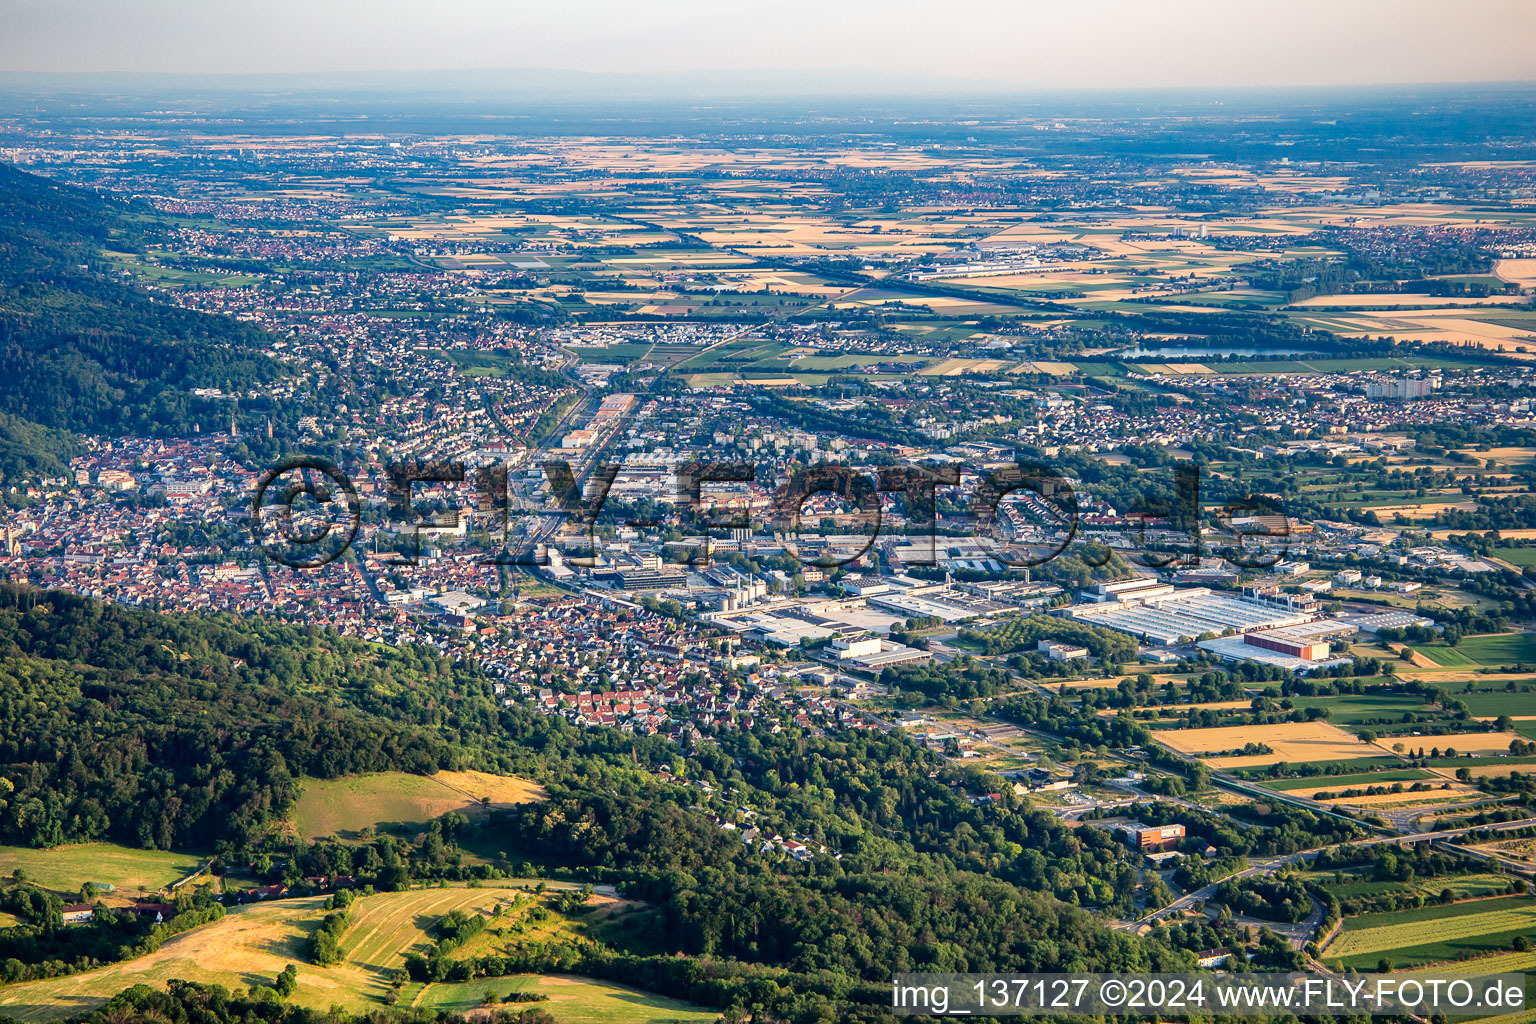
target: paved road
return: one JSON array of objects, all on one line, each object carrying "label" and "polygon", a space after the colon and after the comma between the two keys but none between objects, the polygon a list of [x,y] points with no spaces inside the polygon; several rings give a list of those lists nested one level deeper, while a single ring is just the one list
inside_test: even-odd
[{"label": "paved road", "polygon": [[1149,926],[1165,918],[1193,908],[1194,904],[1209,899],[1221,884],[1227,881],[1255,876],[1272,868],[1266,863],[1252,866],[1225,876],[1199,889],[1180,897],[1165,907],[1136,921],[1122,923],[1118,926],[1121,930],[1136,931]]}]

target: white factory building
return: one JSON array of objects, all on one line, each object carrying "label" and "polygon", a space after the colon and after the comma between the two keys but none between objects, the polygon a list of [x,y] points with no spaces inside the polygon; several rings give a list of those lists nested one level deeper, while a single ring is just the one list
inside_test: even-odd
[{"label": "white factory building", "polygon": [[1094,603],[1072,607],[1068,613],[1074,618],[1090,624],[1117,629],[1163,645],[1193,641],[1203,634],[1244,633],[1306,623],[1314,617],[1244,597],[1213,594],[1208,588],[1176,588],[1149,578],[1097,585],[1088,599]]}]

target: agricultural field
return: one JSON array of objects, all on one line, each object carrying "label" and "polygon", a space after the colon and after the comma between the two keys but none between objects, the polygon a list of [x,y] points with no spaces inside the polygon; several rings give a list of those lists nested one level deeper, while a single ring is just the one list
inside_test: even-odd
[{"label": "agricultural field", "polygon": [[1292,706],[1303,709],[1314,708],[1328,710],[1330,722],[1342,725],[1355,725],[1386,718],[1400,718],[1404,713],[1425,714],[1431,710],[1422,697],[1406,694],[1372,694],[1368,693],[1327,697],[1291,697]]},{"label": "agricultural field", "polygon": [[1422,970],[1423,976],[1463,976],[1509,973],[1526,974],[1526,1009],[1518,1012],[1479,1019],[1476,1024],[1532,1024],[1536,1019],[1536,1009],[1530,1009],[1536,1002],[1536,949],[1523,952],[1497,953],[1435,966],[1430,970]]},{"label": "agricultural field", "polygon": [[[1422,698],[1414,695],[1391,693],[1367,693],[1336,696],[1287,698],[1291,707],[1299,709],[1319,708],[1329,712],[1328,722],[1336,725],[1352,726],[1370,723],[1380,730],[1386,727],[1382,719],[1398,720],[1406,713],[1421,715],[1435,711]],[[1236,720],[1251,712],[1252,698],[1239,700],[1198,704],[1165,705],[1155,709],[1162,718],[1178,718],[1193,710],[1226,711]]]},{"label": "agricultural field", "polygon": [[1322,885],[1341,899],[1391,894],[1403,896],[1420,896],[1427,900],[1436,900],[1445,889],[1451,889],[1458,899],[1472,899],[1497,895],[1505,893],[1510,882],[1509,876],[1492,873],[1475,873],[1414,879],[1406,882],[1392,881],[1355,881],[1333,882],[1333,872],[1323,871],[1307,872],[1308,880]]},{"label": "agricultural field", "polygon": [[623,365],[629,365],[645,360],[656,346],[648,343],[623,343],[602,347],[574,347],[570,350],[585,362],[598,363],[613,363]]},{"label": "agricultural field", "polygon": [[1536,897],[1513,896],[1394,912],[1364,915],[1346,920],[1344,929],[1324,953],[1324,960],[1333,967],[1363,970],[1374,968],[1378,960],[1387,959],[1396,968],[1460,959],[1480,953],[1507,949],[1516,937],[1536,934]]},{"label": "agricultural field", "polygon": [[1536,969],[1536,949],[1523,952],[1501,953],[1455,962],[1455,969],[1448,973],[1462,975],[1475,973],[1479,974],[1531,972]]},{"label": "agricultural field", "polygon": [[[1467,765],[1469,773],[1473,780],[1484,778],[1501,778],[1517,774],[1526,775],[1536,775],[1536,758],[1507,758],[1502,757],[1487,759],[1495,763]],[[1438,763],[1435,767],[1442,767]]]},{"label": "agricultural field", "polygon": [[1388,785],[1399,782],[1410,784],[1415,781],[1434,780],[1440,781],[1440,777],[1431,772],[1420,769],[1403,769],[1342,775],[1279,779],[1261,783],[1265,788],[1281,792],[1308,791],[1323,788],[1336,790],[1348,788]]},{"label": "agricultural field", "polygon": [[[1376,755],[1376,749],[1336,726],[1322,722],[1300,722],[1258,726],[1233,726],[1199,729],[1159,730],[1156,735],[1159,741],[1179,752],[1203,758],[1217,769],[1245,768],[1271,764],[1281,761],[1294,763],[1346,761]],[[1272,753],[1246,755],[1224,753],[1240,750],[1251,743],[1261,743],[1271,747]]]},{"label": "agricultural field", "polygon": [[450,811],[473,814],[485,807],[504,807],[544,798],[543,788],[524,780],[472,771],[460,772],[443,771],[429,777],[398,772],[382,773],[331,780],[308,780],[290,816],[292,827],[301,837],[316,838],[334,835],[349,839],[368,828],[383,829],[398,826],[414,830]]},{"label": "agricultural field", "polygon": [[[1422,807],[1428,810],[1434,805],[1465,800],[1478,796],[1479,791],[1472,786],[1442,780],[1416,792],[1412,791],[1405,784],[1403,792],[1392,792],[1346,796],[1338,794],[1340,790],[1324,787],[1309,792],[1301,791],[1293,794],[1321,800],[1332,806],[1342,806],[1372,810],[1386,808]],[[1335,794],[1326,797],[1321,794]]]},{"label": "agricultural field", "polygon": [[1479,732],[1413,737],[1385,737],[1377,740],[1375,746],[1389,751],[1395,744],[1403,744],[1405,751],[1416,751],[1421,747],[1428,751],[1438,748],[1442,752],[1453,750],[1459,755],[1476,755],[1484,757],[1508,753],[1510,743],[1522,737],[1512,732]]},{"label": "agricultural field", "polygon": [[198,870],[207,858],[196,854],[134,849],[110,844],[92,843],[45,849],[0,846],[0,876],[13,874],[19,867],[29,880],[42,887],[62,893],[76,893],[85,882],[108,885],[120,890],[144,892],[156,891]]},{"label": "agricultural field", "polygon": [[[1238,713],[1248,713],[1252,706],[1252,699],[1235,699],[1237,700],[1154,706],[1137,710],[1155,712],[1161,720],[1153,720],[1148,727],[1157,728],[1178,724],[1177,719],[1187,718],[1190,713],[1200,711],[1224,711]],[[1112,716],[1118,713],[1119,709],[1109,708],[1099,711],[1101,715]]]},{"label": "agricultural field", "polygon": [[1536,665],[1536,633],[1507,633],[1466,637],[1454,648],[1441,643],[1412,646],[1413,651],[1424,656],[1437,665],[1454,668],[1467,667],[1499,667],[1524,663]]},{"label": "agricultural field", "polygon": [[1502,674],[1479,684],[1475,683],[1471,692],[1467,692],[1465,687],[1456,687],[1455,697],[1466,704],[1471,714],[1476,718],[1491,720],[1503,715],[1508,715],[1517,720],[1526,717],[1536,716],[1536,677],[1526,676],[1507,677]]}]

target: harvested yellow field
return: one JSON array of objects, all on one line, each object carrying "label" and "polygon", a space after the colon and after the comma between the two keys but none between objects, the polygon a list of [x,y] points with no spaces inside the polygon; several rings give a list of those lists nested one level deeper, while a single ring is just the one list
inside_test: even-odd
[{"label": "harvested yellow field", "polygon": [[1495,262],[1493,269],[1494,275],[1505,281],[1515,283],[1525,287],[1536,287],[1536,258],[1518,258],[1514,259],[1502,259]]},{"label": "harvested yellow field", "polygon": [[[1525,738],[1513,732],[1490,732],[1486,733],[1451,734],[1426,737],[1414,737],[1411,742],[1415,749],[1420,746],[1427,748],[1438,747],[1442,752],[1451,747],[1459,754],[1476,754],[1480,755],[1507,754],[1511,742]],[[1389,742],[1404,742],[1399,739],[1386,738],[1377,741],[1376,746],[1390,752]]]},{"label": "harvested yellow field", "polygon": [[1536,774],[1536,765],[1504,762],[1500,763],[1470,767],[1468,771],[1474,778],[1495,777],[1505,777],[1517,772],[1523,775]]},{"label": "harvested yellow field", "polygon": [[1475,500],[1469,499],[1464,501],[1446,502],[1426,502],[1399,505],[1373,506],[1372,510],[1380,517],[1387,518],[1398,515],[1411,519],[1432,518],[1447,510],[1475,511],[1477,507]]},{"label": "harvested yellow field", "polygon": [[[1461,449],[1460,452],[1472,456],[1485,464],[1491,460],[1504,465],[1529,463],[1536,459],[1536,449],[1525,447],[1495,447],[1487,449]],[[1501,531],[1501,537],[1510,537],[1522,533],[1536,533],[1536,531],[1512,531]]]},{"label": "harvested yellow field", "polygon": [[[1344,797],[1335,796],[1327,799],[1327,803],[1354,806],[1403,806],[1422,804],[1440,803],[1475,795],[1479,792],[1473,787],[1453,783],[1450,789],[1440,789],[1440,784],[1431,782],[1433,788],[1427,791],[1413,792],[1406,792]],[[1339,788],[1331,789],[1324,788],[1313,792],[1339,792]]]},{"label": "harvested yellow field", "polygon": [[[1252,703],[1251,699],[1232,700],[1162,706],[1156,707],[1159,717],[1170,718],[1185,715],[1193,711],[1212,710],[1245,710],[1250,708]],[[1119,713],[1120,709],[1116,708],[1102,709],[1099,714],[1113,716]]]},{"label": "harvested yellow field", "polygon": [[1164,714],[1183,714],[1193,710],[1224,710],[1247,709],[1252,706],[1252,699],[1236,699],[1225,701],[1217,701],[1189,704],[1182,704],[1169,706],[1159,709]]},{"label": "harvested yellow field", "polygon": [[949,358],[933,365],[917,371],[918,376],[954,376],[962,374],[981,362],[981,360],[957,358]]},{"label": "harvested yellow field", "polygon": [[[1505,540],[1523,540],[1536,539],[1536,529],[1509,529],[1500,531],[1501,538]],[[1437,540],[1445,540],[1454,533],[1465,533],[1465,530],[1441,530],[1433,532],[1432,536]]]},{"label": "harvested yellow field", "polygon": [[1448,297],[1423,294],[1393,293],[1356,293],[1322,295],[1295,303],[1297,308],[1308,308],[1323,307],[1328,308],[1396,306],[1400,307],[1415,306],[1436,307],[1473,306],[1507,304],[1511,301],[1508,296],[1466,297]]},{"label": "harvested yellow field", "polygon": [[1117,687],[1123,677],[1075,680],[1066,681],[1060,684],[1049,684],[1048,688],[1053,692],[1058,692],[1062,690],[1093,689],[1105,689]]},{"label": "harvested yellow field", "polygon": [[[1207,759],[1213,767],[1222,769],[1266,765],[1282,761],[1295,762],[1332,761],[1379,756],[1378,750],[1336,726],[1319,722],[1300,722],[1258,726],[1235,726],[1188,730],[1184,729],[1165,730],[1154,733],[1156,739],[1178,752]],[[1251,743],[1262,743],[1271,748],[1272,753],[1252,755],[1222,755],[1223,751],[1239,750]]]},{"label": "harvested yellow field", "polygon": [[[1319,325],[1342,328],[1352,333],[1388,336],[1404,340],[1464,344],[1495,351],[1514,353],[1535,347],[1536,324],[1488,322],[1499,317],[1501,309],[1491,306],[1486,313],[1472,307],[1479,303],[1485,304],[1498,300],[1450,300],[1422,295],[1417,301],[1423,304],[1411,309],[1400,308],[1371,311],[1338,310]],[[1327,305],[1323,300],[1343,297],[1330,296],[1308,301],[1313,306]],[[1399,305],[1383,301],[1380,305]]]},{"label": "harvested yellow field", "polygon": [[647,257],[613,257],[602,260],[603,264],[622,265],[680,264],[693,265],[741,263],[741,258],[728,254],[711,254],[671,253],[663,256]]}]

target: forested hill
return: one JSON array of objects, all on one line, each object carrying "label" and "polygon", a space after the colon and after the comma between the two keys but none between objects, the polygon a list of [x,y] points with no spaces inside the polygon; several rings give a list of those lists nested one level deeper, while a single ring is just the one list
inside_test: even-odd
[{"label": "forested hill", "polygon": [[[228,318],[180,309],[110,275],[103,250],[134,252],[145,247],[144,227],[152,211],[122,204],[0,164],[0,411],[56,430],[84,432],[156,434],[189,433],[200,414],[191,387],[248,387],[280,376],[283,366],[258,350],[266,335],[260,328]],[[17,426],[12,421],[0,421],[0,436]],[[0,463],[10,476],[18,466]]]},{"label": "forested hill", "polygon": [[296,797],[300,779],[388,769],[424,772],[469,763],[457,743],[458,723],[446,719],[435,695],[455,690],[453,663],[416,652],[354,642],[312,631],[221,617],[164,616],[69,595],[0,588],[0,842],[42,846],[87,839],[109,839],[135,846],[170,848],[242,845],[253,841]]}]

